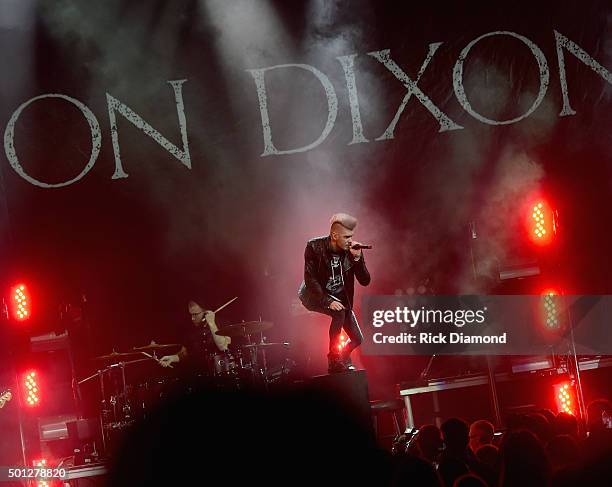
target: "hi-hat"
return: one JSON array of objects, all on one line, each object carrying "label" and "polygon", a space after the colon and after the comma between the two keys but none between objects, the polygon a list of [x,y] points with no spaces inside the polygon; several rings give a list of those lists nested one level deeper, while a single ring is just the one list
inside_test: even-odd
[{"label": "hi-hat", "polygon": [[244,322],[225,326],[215,334],[219,336],[233,337],[244,336],[265,331],[273,326],[273,322],[259,321],[254,321],[250,322]]}]

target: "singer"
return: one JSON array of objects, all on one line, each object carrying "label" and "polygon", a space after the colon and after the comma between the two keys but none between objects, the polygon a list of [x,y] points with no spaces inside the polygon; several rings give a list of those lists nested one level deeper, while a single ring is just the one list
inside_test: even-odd
[{"label": "singer", "polygon": [[[307,242],[304,257],[304,280],[299,288],[298,295],[302,303],[307,309],[328,315],[332,318],[329,331],[328,371],[332,373],[354,370],[350,357],[351,352],[362,343],[363,337],[353,309],[354,277],[362,286],[367,286],[371,280],[361,248],[372,248],[352,240],[354,230],[357,224],[356,218],[344,213],[337,213],[331,217],[329,235],[312,239]],[[339,340],[343,328],[350,339],[342,350],[338,350]]]}]

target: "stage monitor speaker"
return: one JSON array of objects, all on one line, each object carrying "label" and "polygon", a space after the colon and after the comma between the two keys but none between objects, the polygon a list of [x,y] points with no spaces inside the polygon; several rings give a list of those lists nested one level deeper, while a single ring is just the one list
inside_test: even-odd
[{"label": "stage monitor speaker", "polygon": [[307,389],[310,393],[321,394],[326,397],[337,403],[345,413],[347,418],[352,419],[371,439],[375,439],[375,435],[369,400],[367,375],[363,369],[358,371],[315,376],[307,383]]}]

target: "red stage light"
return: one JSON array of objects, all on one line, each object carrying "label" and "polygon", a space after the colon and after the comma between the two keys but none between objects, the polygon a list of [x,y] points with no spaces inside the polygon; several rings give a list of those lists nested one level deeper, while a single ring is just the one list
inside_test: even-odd
[{"label": "red stage light", "polygon": [[576,407],[577,403],[575,389],[569,382],[563,382],[565,383],[555,384],[554,387],[555,401],[557,406],[558,412],[564,412],[572,415],[576,415]]},{"label": "red stage light", "polygon": [[337,347],[338,351],[342,351],[344,347],[345,347],[348,341],[348,339],[347,335],[343,332],[342,331],[340,337],[339,335],[338,343]]},{"label": "red stage light", "polygon": [[[49,468],[48,464],[46,460],[47,459],[40,459],[38,460],[34,460],[32,463],[33,467],[38,468]],[[34,485],[37,487],[50,487],[50,481],[38,480]]]},{"label": "red stage light", "polygon": [[568,331],[568,322],[567,303],[565,299],[566,292],[558,288],[549,287],[540,293],[541,297],[538,306],[538,311],[537,318],[541,327],[545,331],[545,335],[556,343],[562,334]]},{"label": "red stage light", "polygon": [[12,287],[10,297],[12,315],[16,320],[21,321],[28,319],[31,315],[31,300],[27,288],[24,284],[19,284]]},{"label": "red stage light", "polygon": [[22,383],[22,387],[24,400],[24,404],[29,407],[35,407],[39,405],[41,400],[40,387],[40,381],[38,375],[35,371],[31,370],[23,374]]},{"label": "red stage light", "polygon": [[555,213],[548,203],[543,199],[537,199],[530,204],[527,210],[527,224],[528,234],[532,242],[538,245],[547,245],[551,243],[556,233],[556,228]]},{"label": "red stage light", "polygon": [[560,310],[559,293],[551,288],[542,293],[543,308],[544,308],[543,316],[544,324],[547,329],[560,329]]}]

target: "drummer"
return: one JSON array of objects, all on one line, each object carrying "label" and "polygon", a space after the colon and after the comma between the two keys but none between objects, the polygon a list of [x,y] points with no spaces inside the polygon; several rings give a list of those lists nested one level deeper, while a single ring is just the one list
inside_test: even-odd
[{"label": "drummer", "polygon": [[209,355],[220,352],[226,352],[231,341],[230,337],[220,336],[217,335],[218,327],[215,321],[215,313],[209,310],[205,310],[201,305],[194,301],[188,302],[188,310],[191,317],[192,324],[185,330],[181,348],[177,354],[162,356],[159,362],[162,366],[167,367],[180,362],[190,362],[193,367],[199,364],[205,369]]}]

